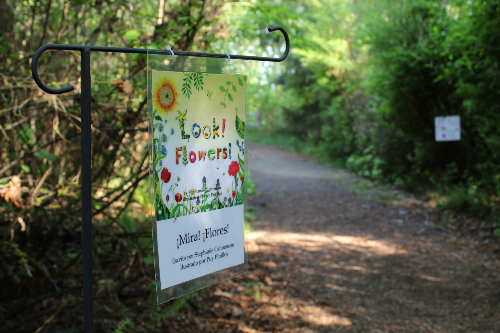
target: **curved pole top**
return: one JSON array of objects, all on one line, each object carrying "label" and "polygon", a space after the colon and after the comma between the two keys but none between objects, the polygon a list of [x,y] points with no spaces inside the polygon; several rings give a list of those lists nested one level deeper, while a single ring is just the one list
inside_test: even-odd
[{"label": "curved pole top", "polygon": [[[144,54],[158,54],[171,55],[170,51],[163,50],[115,47],[78,45],[58,44],[45,44],[36,51],[32,59],[31,66],[31,70],[33,78],[37,85],[44,91],[51,94],[60,94],[72,91],[74,88],[72,85],[57,89],[46,86],[41,80],[38,74],[38,60],[45,50],[65,50],[82,51],[133,53]],[[236,55],[229,55],[231,59],[280,62],[286,59],[289,53],[290,48],[290,44],[288,35],[284,28],[278,26],[269,28],[268,31],[270,32],[278,30],[281,31],[285,39],[286,48],[284,54],[279,58]],[[227,54],[208,53],[184,51],[174,51],[176,56],[208,57],[211,58],[227,58]]]}]

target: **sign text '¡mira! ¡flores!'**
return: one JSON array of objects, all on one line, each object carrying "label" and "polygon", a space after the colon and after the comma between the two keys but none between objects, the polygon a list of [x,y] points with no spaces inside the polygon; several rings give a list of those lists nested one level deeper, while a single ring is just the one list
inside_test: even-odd
[{"label": "sign text '\u00a1mira! \u00a1flores!'", "polygon": [[229,224],[227,224],[226,227],[215,229],[210,228],[206,228],[202,234],[200,230],[198,230],[198,233],[193,234],[187,233],[183,235],[185,236],[180,235],[177,239],[177,249],[182,245],[203,240],[204,241],[209,238],[227,234],[229,233]]}]

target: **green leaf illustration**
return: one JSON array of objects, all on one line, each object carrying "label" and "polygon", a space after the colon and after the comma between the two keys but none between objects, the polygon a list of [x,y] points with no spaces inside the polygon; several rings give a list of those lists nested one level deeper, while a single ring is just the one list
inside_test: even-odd
[{"label": "green leaf illustration", "polygon": [[243,80],[242,82],[241,78],[238,77],[238,81],[240,86],[243,86]]},{"label": "green leaf illustration", "polygon": [[202,74],[194,73],[192,74],[192,78],[194,81],[195,88],[198,90],[196,91],[203,90],[203,84],[204,86],[203,78]]},{"label": "green leaf illustration", "polygon": [[[175,216],[176,216],[177,211],[181,209],[185,210],[185,215],[189,215],[190,213],[189,209],[183,204],[177,204],[173,209],[172,211],[172,215]],[[178,216],[183,216],[181,215],[180,215]],[[181,213],[180,211],[179,213]]]},{"label": "green leaf illustration", "polygon": [[[236,130],[241,139],[244,139],[245,135],[245,122],[240,119],[236,113],[235,126],[236,126]],[[237,111],[238,111],[237,107],[236,110]]]},{"label": "green leaf illustration", "polygon": [[238,154],[238,158],[240,166],[240,167],[243,171],[244,173],[244,164],[245,164],[244,160],[241,159],[239,155]]},{"label": "green leaf illustration", "polygon": [[221,106],[222,104],[226,109],[226,98],[227,98],[231,101],[233,101],[233,97],[229,92],[231,86],[233,91],[234,92],[238,91],[237,90],[235,85],[230,81],[226,81],[226,83],[228,86],[228,88],[227,89],[222,86],[219,87],[221,91],[225,93],[223,102],[221,102]]},{"label": "green leaf illustration", "polygon": [[185,77],[183,80],[184,82],[182,86],[182,91],[185,96],[189,99],[191,94],[192,94],[191,89],[191,81],[190,74],[185,74],[184,73]]},{"label": "green leaf illustration", "polygon": [[158,115],[156,115],[155,118],[156,120],[161,121],[162,121],[162,118]]}]

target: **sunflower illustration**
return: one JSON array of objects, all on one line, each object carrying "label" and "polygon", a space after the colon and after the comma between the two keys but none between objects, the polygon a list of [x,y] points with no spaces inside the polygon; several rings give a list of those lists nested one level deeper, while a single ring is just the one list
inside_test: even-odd
[{"label": "sunflower illustration", "polygon": [[155,82],[154,93],[154,104],[157,108],[158,112],[165,114],[172,112],[174,108],[178,105],[178,95],[176,86],[174,82],[167,77],[165,77]]}]

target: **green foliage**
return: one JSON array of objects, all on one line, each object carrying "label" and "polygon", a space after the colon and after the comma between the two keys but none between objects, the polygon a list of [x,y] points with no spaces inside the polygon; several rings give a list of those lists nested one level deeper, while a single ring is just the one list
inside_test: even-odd
[{"label": "green foliage", "polygon": [[[81,103],[80,56],[78,52],[46,51],[38,61],[39,73],[43,82],[55,88],[73,85],[76,89],[69,94],[51,95],[43,93],[31,80],[30,63],[34,53],[43,44],[70,44],[162,49],[169,43],[176,50],[213,52],[217,41],[216,35],[222,27],[222,7],[226,0],[179,2],[167,2],[158,24],[158,1],[147,0],[138,2],[108,1],[55,0],[51,1],[29,1],[17,4],[11,1],[2,6],[0,32],[0,70],[3,86],[0,95],[0,148],[1,152],[0,191],[5,194],[14,175],[21,178],[21,204],[17,205],[0,198],[0,217],[3,232],[0,244],[0,278],[3,284],[0,290],[0,302],[8,305],[5,315],[19,323],[29,316],[34,319],[22,329],[34,332],[40,325],[41,317],[32,317],[38,302],[29,303],[25,299],[56,299],[63,297],[71,300],[71,306],[81,302],[82,264],[81,239],[81,196],[80,107]],[[151,240],[148,141],[141,129],[147,127],[145,56],[115,53],[94,53],[92,57],[92,197],[94,281],[98,284],[94,294],[96,311],[116,320],[118,314],[123,318],[125,309],[135,309],[141,317],[141,308],[133,298],[121,296],[122,291],[138,288],[134,283],[141,279],[154,278]],[[191,73],[190,89],[204,90],[203,74]],[[130,321],[123,320],[116,331],[130,331]],[[118,311],[108,314],[99,308],[104,304]],[[161,154],[161,145],[157,139],[155,155],[153,160]],[[130,83],[130,95],[119,88]],[[171,314],[180,308],[173,307]]]},{"label": "green foliage", "polygon": [[[459,1],[449,5],[438,2],[417,1],[409,2],[404,1],[388,2],[380,1],[383,10],[378,16],[373,16],[364,37],[371,46],[373,67],[365,82],[366,91],[372,95],[372,104],[376,117],[372,127],[377,130],[369,134],[369,139],[379,152],[378,156],[387,163],[381,165],[385,178],[399,185],[414,188],[421,188],[426,185],[447,186],[462,184],[448,199],[447,207],[474,212],[483,216],[488,203],[488,195],[498,196],[499,159],[497,143],[500,136],[497,124],[499,120],[500,73],[497,69],[499,61],[498,36],[487,29],[498,23],[499,1],[473,2]],[[462,123],[462,140],[458,142],[435,143],[433,117],[460,114]],[[466,193],[465,183],[474,184],[476,193]],[[361,150],[366,143],[359,141],[357,145]]]},{"label": "green foliage", "polygon": [[254,181],[247,176],[247,177],[245,180],[246,193],[249,195],[255,195],[257,192],[255,188],[255,184]]},{"label": "green foliage", "polygon": [[494,221],[492,225],[494,229],[494,235],[500,238],[500,220],[497,215],[496,217],[496,221]]},{"label": "green foliage", "polygon": [[447,209],[451,209],[457,211],[463,211],[466,207],[468,200],[468,196],[465,187],[461,186],[454,188],[446,198],[447,200],[444,202],[440,202],[438,206]]},{"label": "green foliage", "polygon": [[151,292],[148,299],[149,307],[147,316],[152,320],[154,324],[153,327],[159,327],[161,323],[165,321],[169,318],[178,313],[184,308],[188,306],[188,302],[192,295],[193,294],[189,294],[179,297],[168,303],[160,305],[157,305],[157,298],[154,281],[153,281],[148,288]]},{"label": "green foliage", "polygon": [[347,167],[352,170],[356,172],[359,176],[375,179],[380,179],[382,175],[382,168],[386,162],[379,157],[375,156],[374,148],[371,146],[364,150],[362,156],[355,155],[351,155],[347,160]]},{"label": "green foliage", "polygon": [[50,159],[48,160],[55,161],[57,158],[58,157],[48,151],[44,149],[43,149],[36,151],[34,154],[37,158],[41,160],[46,159]]},{"label": "green foliage", "polygon": [[135,325],[134,324],[133,322],[128,319],[127,319],[120,321],[118,325],[117,324],[117,329],[112,332],[115,333],[123,333],[127,332],[124,330],[127,328],[133,329]]},{"label": "green foliage", "polygon": [[244,293],[251,297],[255,300],[259,300],[261,297],[261,290],[267,290],[268,288],[262,282],[258,281],[256,282],[246,282],[245,285],[246,289],[245,287]]},{"label": "green foliage", "polygon": [[135,30],[128,30],[124,35],[127,40],[131,42],[138,40],[140,38],[141,34],[139,31]]}]

